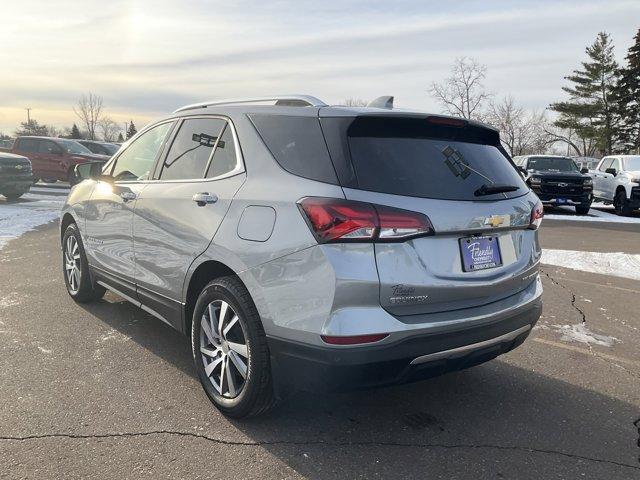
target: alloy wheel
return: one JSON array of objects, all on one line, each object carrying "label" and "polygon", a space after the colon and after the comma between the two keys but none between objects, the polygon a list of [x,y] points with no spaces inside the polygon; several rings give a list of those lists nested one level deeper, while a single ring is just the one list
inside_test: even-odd
[{"label": "alloy wheel", "polygon": [[228,303],[222,300],[217,300],[210,303],[203,314],[201,321],[200,334],[200,348],[205,373],[219,395],[228,398],[235,398],[241,393],[245,385],[248,372],[249,356],[244,326],[238,315]]},{"label": "alloy wheel", "polygon": [[70,291],[74,294],[78,293],[81,275],[81,267],[79,247],[76,238],[71,234],[66,241],[64,256],[65,256],[65,271]]}]

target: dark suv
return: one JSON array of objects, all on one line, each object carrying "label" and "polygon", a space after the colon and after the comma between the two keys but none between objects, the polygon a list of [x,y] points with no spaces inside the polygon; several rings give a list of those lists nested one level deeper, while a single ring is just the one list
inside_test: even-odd
[{"label": "dark suv", "polygon": [[588,213],[593,199],[593,180],[587,173],[587,169],[580,170],[572,158],[560,156],[531,155],[518,157],[513,159],[516,164],[527,176],[527,183],[544,204],[558,206],[565,205],[574,206],[578,214],[584,215]]},{"label": "dark suv", "polygon": [[0,152],[0,195],[4,195],[8,200],[14,200],[28,192],[32,183],[32,168],[29,159],[25,157],[4,152]]}]

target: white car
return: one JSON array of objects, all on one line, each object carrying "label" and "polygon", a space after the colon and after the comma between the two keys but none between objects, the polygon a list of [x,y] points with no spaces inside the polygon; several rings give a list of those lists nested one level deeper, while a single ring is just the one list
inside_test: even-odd
[{"label": "white car", "polygon": [[612,203],[618,215],[630,215],[634,209],[640,208],[640,155],[615,155],[605,157],[601,160],[596,169],[591,172],[594,186],[594,201],[602,201],[608,204]]}]

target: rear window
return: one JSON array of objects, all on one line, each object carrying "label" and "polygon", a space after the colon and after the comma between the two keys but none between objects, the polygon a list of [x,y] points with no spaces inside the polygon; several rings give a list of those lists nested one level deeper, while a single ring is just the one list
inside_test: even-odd
[{"label": "rear window", "polygon": [[[323,128],[331,133],[328,138],[330,145],[343,143],[342,153],[336,154],[340,149],[330,147],[334,161],[341,154],[350,157],[353,174],[344,176],[344,186],[382,193],[428,198],[452,200],[492,200],[517,197],[528,192],[528,188],[517,171],[498,146],[498,136],[491,130],[474,126],[456,127],[430,124],[425,118],[358,117],[354,119],[332,118],[323,119]],[[474,193],[484,185],[506,185],[518,187],[516,191],[479,196]],[[342,139],[335,138],[337,131],[341,131]]]},{"label": "rear window", "polygon": [[329,156],[318,118],[312,117],[276,115],[266,115],[252,114],[250,118],[268,149],[281,167],[292,174],[321,182],[337,184],[337,177]]}]

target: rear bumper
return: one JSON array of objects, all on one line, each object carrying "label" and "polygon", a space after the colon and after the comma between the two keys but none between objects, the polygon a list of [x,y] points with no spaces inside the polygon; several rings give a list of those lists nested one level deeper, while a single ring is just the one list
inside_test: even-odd
[{"label": "rear bumper", "polygon": [[368,388],[415,381],[474,366],[492,359],[515,348],[524,341],[539,318],[542,310],[542,298],[538,298],[493,322],[451,331],[442,331],[403,338],[397,341],[378,345],[338,348],[315,346],[272,337],[268,338],[276,387],[281,391],[293,388],[315,391],[339,391]]}]

